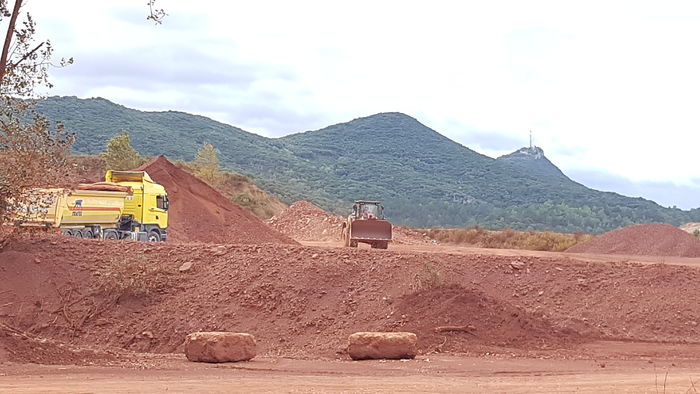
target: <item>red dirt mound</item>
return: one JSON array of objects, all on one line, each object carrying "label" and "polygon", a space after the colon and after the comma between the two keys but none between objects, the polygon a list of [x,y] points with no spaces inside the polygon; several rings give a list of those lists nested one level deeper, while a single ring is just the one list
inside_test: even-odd
[{"label": "red dirt mound", "polygon": [[644,224],[640,225],[633,225],[611,231],[596,237],[588,241],[572,246],[566,252],[579,253],[619,254],[632,255],[667,256],[690,257],[700,257],[700,240],[676,227],[666,224]]},{"label": "red dirt mound", "polygon": [[529,347],[536,348],[545,343],[550,345],[576,342],[580,335],[571,329],[557,329],[540,317],[501,300],[497,300],[478,291],[467,289],[454,284],[417,291],[401,298],[398,302],[396,314],[402,316],[420,316],[420,319],[414,319],[402,326],[402,330],[420,333],[421,347],[430,349],[434,348],[440,351],[458,351],[478,345],[509,347]]},{"label": "red dirt mound", "polygon": [[341,226],[344,221],[342,217],[333,215],[325,211],[319,207],[307,201],[297,201],[279,214],[271,218],[268,222],[270,226],[276,229],[282,233],[298,241],[323,241],[340,240]]},{"label": "red dirt mound", "polygon": [[[281,213],[271,218],[268,222],[271,226],[286,235],[298,241],[333,241],[340,240],[342,223],[346,220],[342,217],[333,215],[308,201],[297,201]],[[427,236],[414,229],[393,225],[393,242],[400,244],[419,244],[432,242]]]},{"label": "red dirt mound", "polygon": [[435,241],[428,237],[427,234],[419,230],[408,227],[400,226],[393,226],[393,242],[399,244],[424,244],[435,243]]},{"label": "red dirt mound", "polygon": [[[0,322],[34,336],[78,346],[108,346],[132,351],[181,352],[186,334],[196,331],[222,331],[249,332],[257,336],[260,355],[294,357],[335,357],[351,332],[391,330],[416,332],[420,351],[476,352],[497,351],[520,354],[543,349],[566,349],[583,341],[601,339],[697,343],[700,331],[699,269],[665,264],[591,263],[552,257],[521,257],[471,254],[426,253],[271,244],[261,245],[210,245],[199,243],[152,243],[128,241],[115,242],[56,236],[34,238],[14,237],[0,247]],[[0,358],[3,351],[9,344],[0,338]]]},{"label": "red dirt mound", "polygon": [[39,338],[6,325],[0,322],[0,363],[7,361],[22,363],[32,363],[58,365],[77,365],[108,364],[116,361],[117,357],[114,352],[100,351],[68,345],[59,341],[49,339]]},{"label": "red dirt mound", "polygon": [[148,172],[152,179],[166,188],[170,201],[169,232],[168,237],[170,241],[183,242],[197,241],[213,243],[231,243],[246,244],[275,243],[296,244],[293,240],[266,225],[262,221],[229,200],[207,184],[189,173],[179,168],[161,155],[138,169]]}]

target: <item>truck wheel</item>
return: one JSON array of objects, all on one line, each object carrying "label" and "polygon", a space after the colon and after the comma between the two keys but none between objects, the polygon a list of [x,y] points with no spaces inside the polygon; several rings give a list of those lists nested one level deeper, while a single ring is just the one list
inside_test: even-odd
[{"label": "truck wheel", "polygon": [[388,241],[380,241],[377,246],[377,248],[382,249],[388,249]]},{"label": "truck wheel", "polygon": [[356,240],[350,240],[349,246],[352,247],[356,247],[354,248],[358,247],[358,241]]},{"label": "truck wheel", "polygon": [[95,238],[91,229],[83,229],[81,232],[82,239],[83,238],[90,239]]},{"label": "truck wheel", "polygon": [[148,237],[148,241],[151,242],[159,242],[161,241],[161,237],[160,233],[156,230],[153,230],[149,232]]},{"label": "truck wheel", "polygon": [[73,236],[77,238],[83,238],[83,234],[82,234],[81,230],[74,230],[72,233]]},{"label": "truck wheel", "polygon": [[113,230],[105,230],[104,233],[104,239],[107,240],[118,240],[119,238],[119,236],[117,232]]}]

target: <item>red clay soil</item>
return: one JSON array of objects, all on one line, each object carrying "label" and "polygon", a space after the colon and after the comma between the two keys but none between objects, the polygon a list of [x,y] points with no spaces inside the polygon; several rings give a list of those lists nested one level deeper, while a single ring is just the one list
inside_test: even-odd
[{"label": "red clay soil", "polygon": [[676,227],[666,224],[642,224],[640,225],[633,225],[614,230],[593,238],[588,241],[572,246],[566,252],[581,253],[613,254],[634,255],[663,256],[694,257],[700,257],[700,239]]},{"label": "red clay soil", "polygon": [[[580,343],[599,339],[683,343],[698,343],[700,307],[700,270],[684,266],[623,263],[589,263],[563,258],[429,253],[341,248],[321,248],[290,245],[219,245],[88,240],[57,236],[38,238],[11,238],[0,251],[0,322],[33,336],[75,345],[143,352],[181,352],[186,334],[196,331],[252,332],[257,338],[260,356],[308,358],[347,358],[343,350],[348,335],[356,331],[409,330],[418,334],[420,353],[443,351],[480,355],[485,352],[529,355],[544,351],[567,357],[580,357],[569,349]],[[146,262],[152,271],[145,270],[139,263]],[[193,263],[190,269],[182,267],[184,263]]]},{"label": "red clay soil", "polygon": [[55,340],[39,338],[27,333],[2,324],[0,324],[0,363],[7,361],[21,363],[29,363],[59,365],[90,365],[97,364],[102,365],[114,363],[118,360],[118,353],[114,351],[96,350],[69,345]]},{"label": "red clay soil", "polygon": [[230,243],[249,244],[272,243],[297,244],[293,240],[268,226],[255,216],[229,200],[207,184],[189,173],[179,168],[161,155],[138,169],[148,172],[153,180],[166,188],[170,201],[168,235],[168,241],[181,242],[189,242],[196,241],[212,243]]},{"label": "red clay soil", "polygon": [[[335,241],[341,239],[341,227],[345,219],[327,212],[321,208],[307,201],[297,201],[282,212],[268,220],[269,225],[284,234],[298,241]],[[393,242],[400,244],[414,244],[429,243],[432,241],[424,234],[414,229],[393,225]]]},{"label": "red clay soil", "polygon": [[344,220],[342,217],[333,215],[325,211],[319,207],[307,201],[297,201],[279,214],[274,216],[268,220],[269,225],[282,233],[298,241],[325,241],[340,240],[341,227]]}]

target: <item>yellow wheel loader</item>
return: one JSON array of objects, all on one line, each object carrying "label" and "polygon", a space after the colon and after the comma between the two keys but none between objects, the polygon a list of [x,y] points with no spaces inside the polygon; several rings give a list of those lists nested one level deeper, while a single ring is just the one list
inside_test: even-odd
[{"label": "yellow wheel loader", "polygon": [[392,239],[392,224],[385,219],[383,213],[383,207],[379,201],[371,201],[359,200],[354,203],[352,212],[343,224],[342,231],[342,236],[345,247],[357,247],[359,242],[370,244],[371,248],[388,249],[388,244]]}]

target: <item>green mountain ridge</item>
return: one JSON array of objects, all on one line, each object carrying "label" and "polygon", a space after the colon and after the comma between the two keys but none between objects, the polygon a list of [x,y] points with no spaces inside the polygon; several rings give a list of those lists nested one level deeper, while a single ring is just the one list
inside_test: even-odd
[{"label": "green mountain ridge", "polygon": [[125,107],[100,98],[50,97],[39,103],[38,108],[49,120],[63,122],[67,131],[77,134],[74,152],[93,155],[103,151],[107,140],[122,129],[129,131],[134,147],[141,153],[149,155],[164,154],[174,159],[191,159],[204,142],[209,142],[220,151],[219,157],[223,166],[249,176],[262,188],[287,203],[306,199],[336,214],[346,214],[354,199],[378,199],[383,201],[392,222],[420,227],[481,225],[488,228],[545,229],[572,232],[579,231],[600,232],[635,223],[662,222],[674,224],[700,220],[700,210],[685,211],[662,207],[652,201],[593,190],[571,180],[546,158],[540,147],[524,148],[496,159],[480,154],[449,139],[407,115],[399,113],[382,113],[334,125],[318,130],[292,134],[279,138],[267,138],[200,116],[179,112],[144,112]]}]

